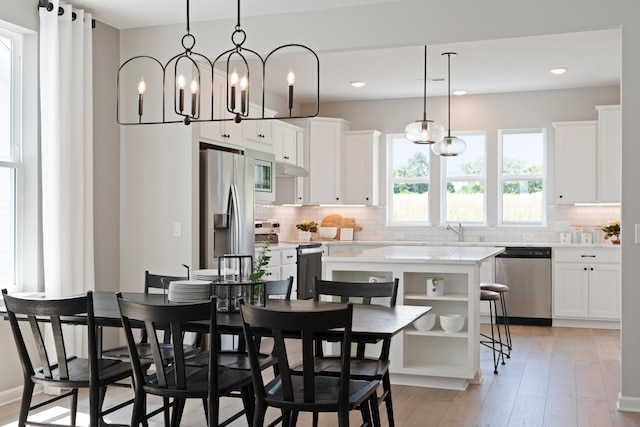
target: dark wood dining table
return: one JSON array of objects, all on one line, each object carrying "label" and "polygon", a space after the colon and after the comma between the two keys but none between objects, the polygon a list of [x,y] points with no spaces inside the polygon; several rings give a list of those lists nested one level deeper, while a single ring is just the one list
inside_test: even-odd
[{"label": "dark wood dining table", "polygon": [[[352,337],[359,340],[375,342],[395,335],[414,321],[431,310],[429,306],[411,306],[397,305],[393,307],[374,305],[354,304],[352,331]],[[122,328],[116,294],[114,292],[96,291],[93,296],[95,322],[97,326]],[[306,300],[290,300],[268,299],[266,306],[269,310],[288,311],[314,311],[331,310],[343,304],[337,302]],[[217,315],[217,325],[219,333],[242,334],[242,323],[241,314],[236,311],[223,312],[219,311]],[[122,293],[121,297],[150,304],[172,304],[164,294]],[[208,323],[195,323],[188,326],[195,332],[207,332],[209,328]],[[80,316],[67,318],[65,322],[71,324],[85,324],[87,320]],[[6,311],[4,307],[0,309],[0,316],[6,318]]]},{"label": "dark wood dining table", "polygon": [[[391,307],[372,304],[373,305],[354,304],[352,335],[354,339],[378,341],[395,335],[414,321],[431,310],[429,306],[408,306],[398,305]],[[98,291],[93,293],[95,320],[97,325],[108,327],[121,327],[120,315],[115,293]],[[306,300],[292,300],[268,299],[266,305],[267,309],[282,311],[314,311],[331,310],[342,304],[337,302]],[[242,323],[241,314],[236,311],[224,312],[218,311],[217,316],[217,324],[219,332],[242,334]],[[163,294],[122,293],[122,298],[153,304],[170,303]],[[208,324],[197,324],[189,325],[194,332],[207,332]]]}]

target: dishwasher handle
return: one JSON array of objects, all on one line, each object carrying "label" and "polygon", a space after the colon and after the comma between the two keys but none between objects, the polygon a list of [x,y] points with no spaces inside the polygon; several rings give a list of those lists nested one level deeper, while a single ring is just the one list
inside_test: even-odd
[{"label": "dishwasher handle", "polygon": [[322,253],[323,251],[322,246],[318,246],[320,247],[299,248],[298,247],[297,252],[298,256],[304,255],[308,255],[318,253]]}]

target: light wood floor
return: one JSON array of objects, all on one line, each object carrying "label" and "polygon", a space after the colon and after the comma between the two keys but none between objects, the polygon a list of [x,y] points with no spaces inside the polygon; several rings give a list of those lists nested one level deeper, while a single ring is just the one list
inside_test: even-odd
[{"label": "light wood floor", "polygon": [[[481,367],[484,373],[483,384],[470,386],[465,392],[401,386],[394,386],[393,393],[396,427],[463,427],[537,426],[552,427],[597,427],[640,426],[640,413],[626,413],[616,411],[616,402],[619,389],[619,331],[586,329],[512,326],[514,349],[511,358],[499,367],[499,374],[494,376],[491,351],[481,346]],[[201,404],[195,401],[188,404],[182,426],[206,426]],[[0,427],[15,425],[19,404],[13,404],[0,408]],[[127,425],[130,409],[126,408],[112,415],[109,420]],[[241,407],[238,399],[226,399],[223,403],[223,415]],[[322,414],[320,418],[320,427],[337,426],[337,421],[332,414]],[[129,391],[116,391],[107,398],[120,399]],[[298,425],[311,426],[310,417],[301,417]],[[360,414],[355,412],[351,418],[353,425],[360,425]],[[246,418],[235,421],[231,426],[246,426]],[[162,426],[161,417],[156,417],[149,425]],[[86,410],[86,397],[80,410]],[[273,419],[277,414],[269,412]],[[382,406],[382,416],[386,409]]]}]

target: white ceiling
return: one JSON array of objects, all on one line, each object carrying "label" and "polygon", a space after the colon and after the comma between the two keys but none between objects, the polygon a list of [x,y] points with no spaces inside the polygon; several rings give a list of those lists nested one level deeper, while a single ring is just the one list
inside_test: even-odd
[{"label": "white ceiling", "polygon": [[[451,90],[464,89],[470,94],[479,94],[617,85],[620,81],[621,65],[621,39],[619,29],[577,33],[436,45],[429,45],[427,81],[427,96],[444,96],[447,92],[447,61],[442,52],[458,52],[451,60]],[[351,52],[318,52],[321,71],[320,89],[322,102],[355,100],[422,97],[424,48],[419,46]],[[185,3],[173,0],[72,0],[73,5],[90,10],[96,19],[122,29],[185,22]],[[241,16],[252,16],[344,7],[386,2],[391,0],[242,0]],[[191,0],[190,7],[191,21],[204,21],[231,18],[235,17],[237,4],[233,1]],[[313,100],[315,93],[296,86],[296,98],[298,102]],[[552,75],[549,70],[557,67],[565,67],[569,70],[563,75]],[[355,80],[366,81],[365,87],[357,89],[350,86],[349,82]],[[313,68],[296,68],[296,75],[314,73]]]}]

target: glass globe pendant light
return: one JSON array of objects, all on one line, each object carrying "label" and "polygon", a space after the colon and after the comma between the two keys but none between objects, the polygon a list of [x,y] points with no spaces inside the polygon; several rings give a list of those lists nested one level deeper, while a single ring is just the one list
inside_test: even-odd
[{"label": "glass globe pendant light", "polygon": [[454,56],[457,54],[453,52],[446,52],[441,55],[448,55],[448,76],[447,80],[448,84],[448,128],[447,135],[440,141],[430,147],[434,153],[441,156],[456,156],[464,152],[466,148],[466,144],[464,140],[460,138],[451,135],[451,126],[450,122],[451,116],[450,112],[451,108],[450,95],[451,97],[450,76],[450,60],[452,55]]},{"label": "glass globe pendant light", "polygon": [[444,135],[444,127],[439,123],[431,120],[427,120],[426,115],[426,94],[427,72],[427,47],[425,44],[424,49],[424,74],[423,97],[424,108],[422,120],[418,120],[410,123],[405,127],[405,136],[408,140],[418,144],[433,144],[441,140]]}]

